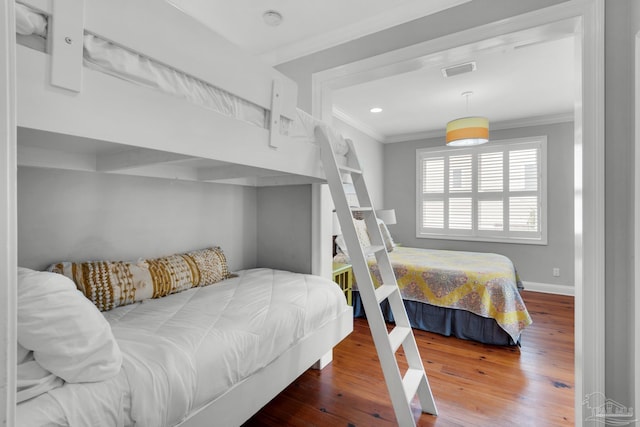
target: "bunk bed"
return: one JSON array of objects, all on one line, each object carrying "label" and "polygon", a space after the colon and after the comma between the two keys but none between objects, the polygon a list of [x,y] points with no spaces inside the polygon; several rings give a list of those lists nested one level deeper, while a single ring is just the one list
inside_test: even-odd
[{"label": "bunk bed", "polygon": [[[312,134],[318,122],[297,109],[297,91],[295,83],[237,48],[165,1],[25,0],[16,5],[17,25],[16,72],[18,142],[17,165],[256,186],[317,183],[324,181],[318,147]],[[199,287],[152,300],[115,308],[106,315],[126,357],[139,357],[125,348],[142,342],[131,334],[136,322],[125,321],[135,306],[133,319],[150,318],[152,322],[173,321],[154,317],[154,311],[172,312],[174,306],[185,306],[216,289],[232,296],[255,274],[274,278],[256,300],[248,290],[241,299],[226,298],[227,307],[248,306],[245,311],[225,311],[227,318],[240,322],[243,313],[255,323],[260,317],[250,316],[246,310],[264,311],[265,290],[284,286],[282,293],[294,294],[288,306],[305,313],[309,308],[299,302],[310,297],[327,302],[313,328],[306,319],[292,331],[270,338],[280,346],[278,351],[261,360],[260,343],[247,349],[259,362],[243,370],[242,360],[235,358],[243,374],[233,373],[234,381],[223,381],[224,390],[200,383],[181,384],[186,388],[197,387],[198,395],[188,402],[180,401],[180,390],[164,390],[175,398],[162,421],[169,425],[206,426],[214,419],[222,425],[240,425],[315,362],[320,369],[331,359],[331,351],[353,328],[352,312],[334,283],[314,276],[287,274],[271,270],[257,272],[250,270],[211,286]],[[54,398],[59,406],[70,408],[69,399],[93,395],[92,408],[103,398],[94,391],[104,385],[103,381],[91,388],[60,386],[60,396]],[[51,399],[47,393],[19,404],[18,414],[51,407]],[[146,397],[136,413],[149,417],[162,403]],[[346,145],[333,147],[347,165]],[[124,376],[119,374],[107,381],[126,387]],[[130,409],[140,397],[116,401]],[[67,420],[49,420],[65,424],[74,413],[63,411]],[[250,282],[264,285],[266,279],[260,277]],[[312,291],[324,288],[326,292],[314,296]],[[201,301],[193,311],[203,310]],[[166,363],[160,356],[155,365]],[[184,376],[194,375],[185,367]],[[151,425],[158,419],[149,418]]]},{"label": "bunk bed", "polygon": [[[18,126],[33,138],[23,138],[18,145],[18,165],[58,168],[260,186],[323,182],[324,177],[313,132],[317,121],[297,108],[297,88],[293,81],[240,50],[212,31],[163,1],[118,2],[29,0],[23,2],[50,24],[45,27],[37,24],[38,18],[25,12],[27,24],[17,26],[19,31],[17,53]],[[347,153],[345,143],[335,151],[343,160]],[[39,142],[41,132],[47,132],[46,143]],[[154,24],[146,24],[152,15]]]}]

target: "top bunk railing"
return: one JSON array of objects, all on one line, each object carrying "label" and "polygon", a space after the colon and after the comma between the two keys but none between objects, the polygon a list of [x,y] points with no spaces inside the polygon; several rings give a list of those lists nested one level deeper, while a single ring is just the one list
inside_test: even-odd
[{"label": "top bunk railing", "polygon": [[[314,178],[314,183],[324,178],[317,147],[313,140],[313,119],[296,109],[297,88],[295,82],[248,54],[164,1],[148,0],[129,1],[125,0],[18,0],[23,4],[42,13],[48,20],[46,48],[30,49],[23,46],[18,48],[18,98],[19,126],[45,132],[119,144],[126,149],[156,150],[197,158],[209,159],[249,167],[233,169],[244,171],[255,168]],[[97,40],[152,61],[162,67],[182,73],[189,79],[218,88],[264,110],[264,123],[249,127],[230,115],[209,113],[196,102],[176,102],[174,92],[151,90],[160,84],[132,85],[124,80],[140,82],[140,75],[123,76],[112,73],[93,61],[87,40]],[[31,159],[20,164],[41,166],[48,157],[47,149],[57,149],[55,144],[29,141],[18,148]],[[90,159],[79,170],[99,170]],[[192,176],[220,176],[216,173],[197,171]]]},{"label": "top bunk railing", "polygon": [[[165,1],[153,0],[19,0],[24,4],[49,15],[52,20],[52,55],[56,55],[69,46],[73,47],[74,64],[80,67],[82,55],[73,41],[84,31],[139,53],[202,80],[267,109],[271,108],[274,79],[278,80],[286,96],[281,96],[282,116],[292,120],[296,117],[297,89],[295,82],[236,46],[218,34],[183,13]],[[72,39],[71,45],[67,41],[67,37]],[[59,44],[59,50],[54,49]]]},{"label": "top bunk railing", "polygon": [[176,8],[164,1],[140,0],[133,2],[122,0],[111,0],[107,2],[96,0],[19,0],[23,4],[48,16],[49,25],[48,40],[48,50],[51,55],[50,64],[50,83],[54,86],[75,92],[82,92],[83,60],[83,39],[86,34],[92,34],[115,45],[121,46],[150,60],[216,87],[268,111],[269,145],[274,148],[278,147],[281,116],[291,121],[296,118],[297,90],[295,82],[240,49],[213,31],[184,14]]}]

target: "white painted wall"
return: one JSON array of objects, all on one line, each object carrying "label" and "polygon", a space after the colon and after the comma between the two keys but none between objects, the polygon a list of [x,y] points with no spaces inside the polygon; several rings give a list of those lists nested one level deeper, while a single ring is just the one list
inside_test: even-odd
[{"label": "white painted wall", "polygon": [[232,270],[255,267],[257,261],[256,238],[256,189],[248,187],[70,171],[20,167],[18,171],[18,263],[22,266],[41,270],[54,262],[104,259],[117,260],[132,260],[160,256],[215,245],[221,246]]},{"label": "white painted wall", "polygon": [[[548,245],[533,245],[416,238],[416,214],[415,199],[416,173],[415,169],[416,149],[428,147],[440,147],[444,144],[443,137],[403,143],[386,144],[384,152],[385,177],[384,184],[385,204],[396,209],[398,224],[388,226],[395,240],[406,246],[438,249],[501,253],[509,258],[514,262],[522,281],[573,287],[574,279],[573,174],[573,122],[551,125],[491,131],[491,140],[499,140],[512,139],[529,136],[547,136],[547,195]],[[555,266],[561,269],[561,277],[553,277],[552,270]],[[572,293],[573,289],[567,289],[566,293]]]}]

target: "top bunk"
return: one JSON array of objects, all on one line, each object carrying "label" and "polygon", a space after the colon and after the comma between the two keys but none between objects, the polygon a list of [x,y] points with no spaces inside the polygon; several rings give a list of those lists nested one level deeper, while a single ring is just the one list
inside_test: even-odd
[{"label": "top bunk", "polygon": [[[281,185],[323,182],[324,177],[314,133],[317,121],[297,108],[297,88],[295,82],[247,53],[165,1],[151,0],[21,0],[16,4],[17,58],[18,165],[253,185]],[[347,145],[342,138],[331,138],[336,141],[335,151],[346,163]]]}]

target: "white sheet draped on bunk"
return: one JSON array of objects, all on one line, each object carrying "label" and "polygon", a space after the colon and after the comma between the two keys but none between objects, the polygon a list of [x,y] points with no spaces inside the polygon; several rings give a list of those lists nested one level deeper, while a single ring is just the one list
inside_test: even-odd
[{"label": "white sheet draped on bunk", "polygon": [[23,35],[37,35],[45,38],[47,34],[47,21],[46,17],[19,3],[16,3],[15,7],[16,21],[16,33]]},{"label": "white sheet draped on bunk", "polygon": [[204,82],[167,66],[158,63],[148,58],[99,38],[91,34],[84,34],[84,56],[85,64],[89,67],[131,82],[161,90],[172,95],[184,98],[193,103],[208,108],[225,115],[239,119],[263,128],[267,127],[266,116],[266,110],[260,107]]},{"label": "white sheet draped on bunk", "polygon": [[48,26],[46,17],[17,2],[15,6],[16,24],[16,38],[19,43],[33,49],[44,52],[46,51],[46,41]]}]

